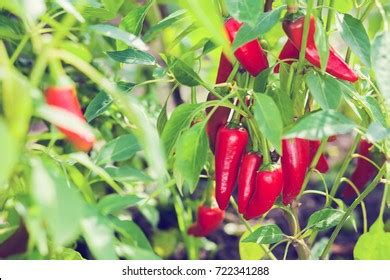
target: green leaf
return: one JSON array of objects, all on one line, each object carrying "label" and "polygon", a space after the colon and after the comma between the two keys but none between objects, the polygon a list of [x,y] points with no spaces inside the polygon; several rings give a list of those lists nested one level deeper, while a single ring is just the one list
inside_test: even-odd
[{"label": "green leaf", "polygon": [[292,101],[286,92],[280,89],[276,89],[271,87],[267,89],[267,95],[273,98],[279,109],[283,122],[285,126],[292,124],[294,119],[293,105]]},{"label": "green leaf", "polygon": [[340,26],[340,32],[343,39],[348,45],[352,50],[361,60],[367,67],[371,67],[371,46],[370,41],[363,24],[361,21],[348,14],[343,14],[342,19]]},{"label": "green leaf", "polygon": [[[266,252],[264,250],[259,244],[255,244],[244,242],[242,241],[245,239],[249,236],[251,232],[247,230],[244,233],[241,237],[239,243],[239,249],[240,259],[243,260],[259,260],[266,256]],[[252,229],[255,230],[260,227],[258,226],[254,228]],[[267,244],[265,245],[268,250],[269,245]]]},{"label": "green leaf", "polygon": [[257,20],[256,24],[253,27],[247,24],[243,24],[237,33],[234,41],[232,45],[233,52],[238,48],[246,43],[251,41],[255,39],[259,36],[263,36],[276,25],[279,21],[282,12],[285,8],[285,6],[281,6],[269,12],[261,14]]},{"label": "green leaf", "polygon": [[179,238],[179,234],[177,229],[171,229],[167,230],[158,230],[154,232],[152,239],[153,248],[156,253],[156,254],[165,259],[171,256],[175,251],[177,247]]},{"label": "green leaf", "polygon": [[169,70],[171,71],[175,78],[180,84],[192,87],[204,84],[202,80],[196,72],[188,65],[183,61],[179,59],[172,56],[171,56],[167,58],[167,59]]},{"label": "green leaf", "polygon": [[97,156],[96,160],[96,164],[101,165],[107,164],[108,162],[122,161],[126,160],[130,158],[137,152],[140,150],[140,147],[135,136],[131,134],[126,134],[128,135],[123,135],[111,141],[104,145]]},{"label": "green leaf", "polygon": [[84,60],[89,63],[92,61],[93,57],[90,51],[85,45],[71,41],[63,41],[61,44],[61,48],[70,52],[76,55]]},{"label": "green leaf", "polygon": [[114,236],[114,232],[110,226],[110,223],[107,217],[101,216],[94,208],[90,208],[88,215],[82,220],[82,230],[84,238],[87,244],[93,255],[96,259],[105,260],[114,260],[118,259],[115,251],[114,242],[115,238]]},{"label": "green leaf", "polygon": [[194,125],[194,126],[187,130],[178,138],[176,148],[176,156],[174,168],[175,172],[179,173],[188,184],[190,188],[191,194],[196,188],[197,184],[199,180],[199,176],[205,164],[207,159],[208,143],[208,139],[205,130],[205,124],[201,122]]},{"label": "green leaf", "polygon": [[16,164],[18,155],[18,151],[14,140],[8,127],[5,123],[1,117],[0,119],[0,146],[2,150],[1,154],[0,167],[0,186],[4,185],[10,176],[15,164]]},{"label": "green leaf", "polygon": [[320,106],[324,110],[332,109],[336,110],[339,106],[342,95],[341,89],[337,80],[331,76],[325,75],[319,75],[316,71],[311,71],[305,75],[305,81],[309,88],[310,92],[314,99]]},{"label": "green leaf", "polygon": [[176,22],[184,18],[184,16],[186,12],[185,10],[178,10],[168,16],[162,20],[158,23],[154,25],[147,31],[143,37],[143,40],[147,43],[151,41],[159,34],[165,29],[171,26]]},{"label": "green leaf", "polygon": [[173,111],[171,116],[165,126],[161,136],[162,141],[165,147],[166,153],[169,156],[173,150],[174,147],[179,136],[183,130],[189,127],[194,116],[194,112],[199,108],[200,104],[182,104]]},{"label": "green leaf", "polygon": [[373,69],[375,73],[377,83],[380,91],[385,98],[387,102],[387,106],[390,106],[390,66],[389,68],[390,62],[390,32],[385,33],[381,33],[376,36],[373,43],[372,59],[373,65]]},{"label": "green leaf", "polygon": [[114,167],[110,166],[105,168],[105,171],[116,181],[123,183],[127,183],[131,184],[137,182],[151,182],[152,180],[148,175],[141,171],[137,169],[127,166]]},{"label": "green leaf", "polygon": [[167,102],[166,102],[160,112],[157,119],[157,129],[159,133],[159,135],[161,135],[163,131],[168,119],[167,112]]},{"label": "green leaf", "polygon": [[327,244],[329,240],[328,238],[321,238],[319,241],[314,244],[311,250],[310,257],[311,260],[319,260],[321,255]]},{"label": "green leaf", "polygon": [[316,30],[314,35],[315,41],[320,59],[321,70],[325,72],[326,68],[329,56],[329,44],[327,35],[322,23],[319,19],[316,19]]},{"label": "green leaf", "polygon": [[144,20],[151,6],[152,6],[153,0],[149,0],[142,6],[137,6],[133,7],[125,17],[121,19],[120,27],[124,29],[128,32],[138,36],[140,35],[143,25]]},{"label": "green leaf", "polygon": [[[334,8],[341,13],[347,13],[351,10],[353,9],[354,5],[354,0],[344,0],[342,1],[334,1]],[[329,5],[329,0],[326,0],[326,5]]]},{"label": "green leaf", "polygon": [[93,25],[89,26],[90,30],[103,35],[120,41],[124,43],[128,46],[132,48],[138,49],[144,51],[148,50],[148,48],[143,41],[139,38],[135,36],[135,35],[122,30],[115,26],[108,24],[96,24],[98,25]]},{"label": "green leaf", "polygon": [[102,214],[106,215],[134,206],[138,203],[143,200],[143,199],[135,195],[127,195],[112,194],[104,196],[97,204],[97,208]]},{"label": "green leaf", "polygon": [[101,1],[106,9],[111,12],[116,14],[122,5],[124,1],[125,0],[101,0]]},{"label": "green leaf", "polygon": [[187,9],[196,21],[200,27],[203,27],[206,36],[210,38],[216,45],[221,46],[226,53],[229,58],[233,60],[233,56],[230,50],[230,44],[227,37],[223,31],[224,29],[223,20],[221,16],[218,8],[215,1],[205,0],[199,0],[195,1],[191,0],[179,0],[180,5]]},{"label": "green leaf", "polygon": [[226,6],[229,13],[232,17],[242,22],[247,23],[252,26],[255,25],[256,21],[260,14],[262,14],[264,9],[264,3],[263,1],[253,0],[227,0],[226,2]]},{"label": "green leaf", "polygon": [[110,51],[106,52],[109,57],[118,62],[128,64],[148,65],[152,65],[154,66],[156,65],[156,61],[155,57],[143,51],[133,48],[128,48],[128,49],[120,51]]},{"label": "green leaf", "polygon": [[85,206],[80,195],[76,190],[70,181],[68,181],[63,171],[51,159],[41,158],[31,158],[32,176],[32,196],[37,207],[39,207],[42,219],[47,224],[49,233],[54,243],[60,246],[67,245],[76,240],[80,232],[80,222],[84,215]]},{"label": "green leaf", "polygon": [[283,124],[282,120],[281,115],[277,106],[272,98],[264,94],[254,94],[255,102],[253,110],[255,119],[261,131],[264,135],[271,143],[280,154],[281,152],[281,142],[283,131]]},{"label": "green leaf", "polygon": [[368,233],[361,235],[356,244],[354,250],[354,258],[358,260],[390,260],[390,233],[384,231],[384,224],[380,216],[375,223],[371,227]]},{"label": "green leaf", "polygon": [[246,238],[241,241],[244,242],[249,242],[261,244],[271,244],[276,243],[280,241],[284,238],[284,235],[280,228],[275,224],[271,224],[273,225],[268,225],[262,226],[257,229],[246,237]]},{"label": "green leaf", "polygon": [[337,209],[328,208],[317,211],[310,216],[308,221],[307,228],[314,229],[316,229],[320,231],[326,230],[335,226],[340,222],[345,212]]},{"label": "green leaf", "polygon": [[369,125],[369,126],[366,133],[367,138],[371,143],[375,143],[383,140],[387,138],[390,138],[390,128],[388,128],[384,127],[381,123],[377,122],[374,122]]},{"label": "green leaf", "polygon": [[265,93],[269,75],[272,71],[273,68],[268,68],[264,70],[255,78],[253,89],[254,91],[260,93]]},{"label": "green leaf", "polygon": [[343,115],[333,110],[328,110],[326,111],[319,111],[305,116],[292,128],[285,133],[285,138],[296,138],[296,137],[313,140],[320,140],[326,137],[339,134],[343,134],[351,132],[356,126],[354,122],[347,118]]}]

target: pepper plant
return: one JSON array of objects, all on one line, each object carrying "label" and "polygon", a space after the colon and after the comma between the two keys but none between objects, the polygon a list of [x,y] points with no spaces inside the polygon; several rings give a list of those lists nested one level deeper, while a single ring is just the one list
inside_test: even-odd
[{"label": "pepper plant", "polygon": [[[354,236],[352,248],[340,257],[359,259],[390,259],[389,207],[390,153],[390,34],[389,30],[390,6],[386,0],[316,0],[221,0],[135,1],[113,0],[46,0],[25,1],[1,0],[0,9],[0,259],[159,259],[166,258],[317,259],[340,258],[334,245],[344,236]],[[222,250],[232,246],[235,252],[224,255]]]}]

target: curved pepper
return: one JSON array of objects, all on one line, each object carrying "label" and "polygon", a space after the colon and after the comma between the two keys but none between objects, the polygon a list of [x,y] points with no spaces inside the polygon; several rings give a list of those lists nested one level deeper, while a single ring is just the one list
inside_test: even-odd
[{"label": "curved pepper", "polygon": [[[268,59],[261,46],[258,40],[256,39],[245,44],[237,49],[234,53],[235,56],[242,66],[253,76],[257,76],[261,72],[269,67]],[[225,23],[225,28],[227,32],[231,44],[234,40],[238,31],[243,24],[233,18],[229,18]]]},{"label": "curved pepper", "polygon": [[[329,169],[329,166],[326,158],[323,153],[321,155],[317,163],[316,168],[320,173],[327,173]],[[314,141],[310,141],[310,151],[309,164],[311,164],[311,163],[314,158],[321,143],[321,141],[317,140],[312,140]]]},{"label": "curved pepper", "polygon": [[[370,162],[363,158],[358,157],[356,162],[356,166],[352,174],[350,179],[352,183],[356,186],[359,191],[362,191],[367,184],[367,183],[371,181],[374,176],[378,173],[378,169],[372,164]],[[375,162],[378,162],[378,160],[371,151],[373,144],[372,144],[365,140],[361,140],[359,144],[358,150],[358,154],[367,158]],[[357,195],[353,188],[347,184],[344,189],[342,194],[344,198],[349,199],[356,197]],[[379,161],[384,161],[381,157]]]},{"label": "curved pepper", "polygon": [[[287,64],[291,64],[295,61],[299,59],[299,51],[294,45],[289,38],[283,47],[283,48],[278,58],[281,62],[282,61]],[[279,73],[280,68],[280,64],[278,62],[274,68],[274,73]]]},{"label": "curved pepper", "polygon": [[[331,46],[329,52],[329,56],[326,71],[328,73],[339,79],[354,82],[358,81],[358,77],[356,74],[349,66]],[[289,39],[296,49],[300,50],[301,49],[304,21],[304,17],[302,16],[295,20],[284,19],[283,24],[283,28],[285,32]],[[320,59],[318,51],[315,42],[314,36],[316,28],[315,27],[315,20],[312,15],[310,19],[309,31],[308,35],[306,48],[305,57],[310,63],[319,68],[320,68]],[[293,58],[298,58],[296,57],[290,57]]]},{"label": "curved pepper", "polygon": [[238,209],[240,213],[244,213],[249,200],[255,189],[256,174],[261,165],[263,161],[262,156],[257,153],[253,152],[249,152],[244,155],[242,161],[238,177]]},{"label": "curved pepper", "polygon": [[259,216],[264,214],[270,210],[274,204],[281,192],[283,187],[283,179],[282,168],[279,166],[273,167],[269,170],[261,170],[257,172],[255,185],[255,190],[246,208],[244,215],[244,219],[251,219]]},{"label": "curved pepper", "polygon": [[222,127],[218,130],[216,143],[215,164],[216,194],[216,198],[219,208],[223,210],[227,207],[230,198],[237,179],[238,171],[242,156],[248,142],[248,133],[246,129],[242,127],[231,127],[229,125]]},{"label": "curved pepper", "polygon": [[[86,123],[85,119],[83,114],[77,97],[75,88],[72,86],[52,86],[47,89],[45,95],[47,104],[60,108],[72,113],[76,116],[84,123]],[[63,128],[59,127],[58,128],[78,150],[85,151],[89,151],[92,147],[95,141],[95,136],[91,133],[85,135],[81,135]]]},{"label": "curved pepper", "polygon": [[[219,106],[210,118],[207,123],[206,128],[206,132],[209,139],[209,143],[210,147],[213,152],[215,151],[215,142],[218,129],[226,124],[231,110],[227,107]],[[222,53],[220,58],[220,62],[217,75],[216,84],[226,82],[229,76],[233,69],[233,65],[229,61],[226,56]],[[216,96],[211,93],[209,93],[206,101],[219,100]],[[206,109],[206,113],[209,114],[213,107],[209,107]]]},{"label": "curved pepper", "polygon": [[309,153],[310,145],[309,140],[297,138],[292,139],[283,139],[282,144],[282,152],[281,163],[283,171],[284,184],[283,189],[283,204],[286,205],[290,204],[297,196],[300,192],[303,184],[307,169],[309,165]]},{"label": "curved pepper", "polygon": [[197,221],[189,227],[187,233],[194,236],[199,237],[203,237],[208,235],[217,229],[221,224],[224,218],[224,211],[218,208],[210,208],[202,205],[198,207]]}]

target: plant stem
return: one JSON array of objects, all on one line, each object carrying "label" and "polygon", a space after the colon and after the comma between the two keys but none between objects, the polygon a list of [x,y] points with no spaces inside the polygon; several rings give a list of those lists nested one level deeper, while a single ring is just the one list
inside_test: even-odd
[{"label": "plant stem", "polygon": [[328,12],[328,15],[326,28],[326,32],[329,32],[331,28],[333,21],[333,20],[335,16],[335,9],[332,8],[334,8],[335,0],[330,0]]},{"label": "plant stem", "polygon": [[370,192],[373,191],[386,171],[386,165],[384,164],[372,182],[367,187],[355,200],[347,210],[333,232],[323,252],[320,257],[320,259],[325,259],[329,251],[337,236],[348,217],[352,214],[353,210],[360,204],[363,199],[365,199]]},{"label": "plant stem", "polygon": [[314,0],[308,0],[307,3],[306,15],[305,15],[303,32],[302,37],[302,41],[299,56],[298,73],[301,73],[305,60],[306,49],[308,38],[310,26],[310,20],[314,4]]}]

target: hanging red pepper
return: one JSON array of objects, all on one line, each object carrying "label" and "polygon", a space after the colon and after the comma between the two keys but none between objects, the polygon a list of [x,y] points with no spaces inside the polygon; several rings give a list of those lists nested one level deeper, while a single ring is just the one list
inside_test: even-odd
[{"label": "hanging red pepper", "polygon": [[[218,129],[226,124],[231,110],[227,107],[219,106],[210,118],[207,123],[206,130],[209,140],[209,144],[212,151],[215,152],[215,144],[216,136]],[[217,75],[216,82],[217,84],[221,83],[226,82],[229,76],[233,69],[233,65],[229,61],[226,56],[222,53],[220,58],[220,62]],[[206,101],[219,100],[216,96],[211,93],[209,93]],[[206,108],[206,113],[209,114],[213,107]]]},{"label": "hanging red pepper", "polygon": [[262,164],[263,161],[262,156],[255,152],[249,152],[244,155],[242,161],[238,177],[238,209],[240,213],[244,213],[247,206],[248,202],[254,191],[255,187],[256,175],[258,170]]},{"label": "hanging red pepper", "polygon": [[[321,155],[317,163],[316,168],[320,173],[327,173],[329,169],[329,166],[326,158],[324,154],[321,154]],[[312,140],[314,141],[310,141],[310,149],[309,164],[311,163],[314,158],[321,143],[321,141],[317,140]]]},{"label": "hanging red pepper", "polygon": [[[77,96],[75,88],[72,86],[50,86],[46,91],[46,101],[49,105],[57,107],[65,110],[73,114],[79,118],[81,122],[86,123],[85,119],[80,106]],[[89,151],[92,147],[95,141],[95,137],[92,133],[81,135],[63,128],[59,127],[58,128],[78,150],[85,151]]]},{"label": "hanging red pepper", "polygon": [[[294,45],[291,41],[292,40],[288,39],[279,55],[278,59],[283,62],[290,65],[291,64],[299,59],[299,51]],[[280,68],[280,64],[278,62],[274,68],[274,73],[279,73]]]},{"label": "hanging red pepper", "polygon": [[[373,178],[378,172],[378,169],[371,163],[365,159],[358,157],[356,161],[356,166],[354,170],[350,179],[352,183],[356,186],[359,191],[363,191],[365,187]],[[358,150],[358,154],[371,160],[375,162],[383,162],[383,158],[382,155],[378,155],[371,151],[374,145],[365,140],[361,140],[359,144]],[[349,199],[356,197],[357,195],[353,188],[347,184],[344,189],[342,194],[344,198]]]},{"label": "hanging red pepper", "polygon": [[248,133],[245,128],[233,125],[226,125],[218,130],[216,142],[215,165],[216,193],[216,198],[218,205],[223,211],[227,206],[237,179],[238,170],[240,165],[241,159],[248,142]]},{"label": "hanging red pepper", "polygon": [[[329,56],[326,71],[328,73],[339,79],[354,82],[358,81],[358,77],[356,74],[336,51],[330,46],[329,52]],[[290,46],[284,46],[290,50],[289,53],[293,54],[292,55],[291,59],[297,59],[300,55],[296,56],[296,53],[291,51],[291,46],[290,41],[294,45],[297,50],[301,49],[303,31],[304,23],[304,16],[302,16],[297,19],[291,19],[287,16],[283,22],[283,28],[285,32],[289,39],[286,44],[289,44]],[[319,54],[315,42],[314,35],[316,30],[315,23],[315,19],[312,15],[310,18],[309,31],[308,35],[306,48],[305,57],[310,63],[319,68],[321,67]],[[285,55],[287,56],[287,51],[285,51]],[[285,60],[290,57],[284,57]]]},{"label": "hanging red pepper", "polygon": [[[237,49],[234,53],[235,56],[242,66],[253,76],[257,76],[261,72],[269,67],[268,59],[261,46],[258,40],[256,39],[245,44]],[[238,21],[233,18],[229,18],[225,23],[225,28],[227,32],[229,40],[232,44],[235,38],[237,33],[242,25],[242,23]]]},{"label": "hanging red pepper", "polygon": [[208,235],[217,229],[221,224],[224,218],[224,211],[218,208],[210,208],[203,205],[198,207],[197,221],[189,227],[187,233],[194,236],[199,237],[204,237]]},{"label": "hanging red pepper", "polygon": [[282,190],[283,184],[283,179],[282,168],[279,166],[273,166],[271,167],[257,172],[255,186],[255,190],[249,201],[249,202],[245,210],[244,217],[246,219],[251,219],[263,215],[271,209]]},{"label": "hanging red pepper", "polygon": [[292,139],[283,139],[282,144],[282,154],[281,161],[283,172],[284,183],[283,190],[283,204],[286,205],[290,204],[297,196],[300,192],[303,184],[307,169],[309,165],[309,157],[310,145],[309,140],[297,138]]}]

